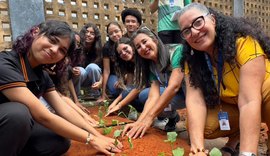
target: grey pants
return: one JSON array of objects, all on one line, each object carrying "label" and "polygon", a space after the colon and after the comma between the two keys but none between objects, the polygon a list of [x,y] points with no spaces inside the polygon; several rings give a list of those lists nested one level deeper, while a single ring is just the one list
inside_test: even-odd
[{"label": "grey pants", "polygon": [[29,155],[38,156],[58,156],[64,153],[69,149],[70,145],[70,141],[58,135],[34,121],[28,109],[25,105],[19,103],[13,102],[4,103],[0,104],[0,155],[7,156],[31,156]]}]

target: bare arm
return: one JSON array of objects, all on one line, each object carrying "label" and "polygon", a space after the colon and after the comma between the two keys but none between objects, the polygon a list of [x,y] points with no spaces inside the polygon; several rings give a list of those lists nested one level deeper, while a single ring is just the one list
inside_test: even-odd
[{"label": "bare arm", "polygon": [[175,68],[174,70],[173,68],[171,75],[169,79],[168,86],[167,86],[155,105],[155,107],[153,107],[149,113],[149,117],[154,118],[167,107],[169,103],[173,98],[179,90],[184,77],[184,73],[182,72],[180,68]]},{"label": "bare arm", "polygon": [[72,96],[75,103],[79,102],[78,98],[75,91],[74,85],[72,81],[73,80],[69,80],[68,82],[68,86],[71,96]]},{"label": "bare arm", "polygon": [[102,92],[101,101],[105,100],[107,96],[106,91],[107,82],[110,74],[110,59],[108,58],[103,58],[103,69],[102,84]]},{"label": "bare arm", "polygon": [[[43,96],[47,102],[49,102],[55,110],[57,114],[58,114],[65,119],[70,122],[77,126],[90,132],[97,136],[101,133],[98,132],[83,119],[80,113],[77,112],[77,106],[71,105],[67,105],[58,94],[56,91],[52,91],[47,93]],[[74,108],[75,106],[75,110]]]},{"label": "bare arm", "polygon": [[155,0],[150,4],[149,9],[150,7],[150,12],[153,13],[158,9],[158,6],[159,0]]},{"label": "bare arm", "polygon": [[257,153],[257,149],[259,140],[260,127],[261,119],[261,109],[262,97],[261,89],[265,75],[265,64],[264,57],[260,56],[248,62],[240,68],[240,77],[239,92],[238,105],[240,113],[240,151],[246,151],[250,152]]},{"label": "bare arm", "polygon": [[199,148],[200,149],[204,148],[204,129],[206,120],[207,112],[207,108],[201,90],[198,88],[191,87],[190,84],[189,75],[185,75],[186,89],[186,103],[187,111],[188,127],[191,144],[191,150],[195,151]]},{"label": "bare arm", "polygon": [[[11,101],[18,102],[23,104],[27,106],[34,120],[35,120],[42,125],[50,129],[56,133],[66,138],[68,138],[84,143],[86,142],[86,138],[88,138],[88,127],[84,130],[78,127],[64,119],[59,116],[52,113],[36,98],[28,88],[24,87],[16,87],[12,88],[6,89],[2,91],[5,96]],[[116,149],[112,152],[120,152],[122,147],[122,145],[119,141],[119,145],[114,145],[114,139],[108,138],[99,134],[98,132],[94,132],[100,135],[91,135],[90,144],[96,149],[106,154],[112,154],[110,150],[112,146]],[[71,108],[67,105],[63,105],[60,97],[56,91],[54,91],[56,95],[58,95],[59,105],[56,109],[59,113],[58,109],[65,108],[70,112]],[[83,127],[87,124],[81,120],[83,122],[79,126]],[[78,118],[75,114],[73,123]],[[62,108],[60,105],[67,106]],[[70,113],[69,115],[74,115],[74,114]]]},{"label": "bare arm", "polygon": [[131,138],[135,139],[140,136],[141,137],[145,134],[146,130],[150,127],[153,121],[145,117],[148,117],[148,114],[155,105],[156,104],[158,99],[159,99],[160,93],[159,82],[157,81],[153,81],[151,84],[151,85],[147,101],[146,102],[143,111],[138,120],[134,123],[126,125],[122,134],[123,135],[127,134],[126,135]]},{"label": "bare arm", "polygon": [[[10,101],[13,101],[21,103],[26,105],[28,108],[34,119],[35,120],[39,123],[52,130],[58,134],[64,137],[68,138],[81,142],[85,142],[88,134],[87,132],[68,122],[62,118],[48,111],[46,107],[43,105],[41,103],[26,87],[14,87],[16,88],[12,88],[4,90],[3,93],[6,97],[8,97]],[[13,94],[16,93],[16,96]]]}]

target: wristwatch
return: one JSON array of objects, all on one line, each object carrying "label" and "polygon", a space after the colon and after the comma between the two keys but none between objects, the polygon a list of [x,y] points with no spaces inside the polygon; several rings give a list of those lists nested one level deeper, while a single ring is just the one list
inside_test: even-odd
[{"label": "wristwatch", "polygon": [[251,152],[240,152],[239,156],[255,156],[257,155]]}]

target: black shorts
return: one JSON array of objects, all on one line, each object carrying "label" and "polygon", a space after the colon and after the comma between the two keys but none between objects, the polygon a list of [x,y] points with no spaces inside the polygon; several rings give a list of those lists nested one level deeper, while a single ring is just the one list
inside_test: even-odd
[{"label": "black shorts", "polygon": [[182,43],[183,39],[182,39],[180,34],[180,30],[166,30],[168,31],[164,31],[158,32],[159,39],[160,38],[164,44],[177,44]]}]

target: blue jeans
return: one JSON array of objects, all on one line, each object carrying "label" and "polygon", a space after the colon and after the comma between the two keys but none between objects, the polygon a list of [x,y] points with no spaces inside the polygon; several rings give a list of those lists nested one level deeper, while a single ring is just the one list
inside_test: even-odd
[{"label": "blue jeans", "polygon": [[75,89],[77,95],[80,95],[80,91],[82,86],[87,87],[89,87],[96,82],[98,82],[100,80],[101,76],[101,69],[97,64],[91,63],[85,69],[81,67],[79,67],[81,73],[79,77],[74,77],[73,80],[74,85]]},{"label": "blue jeans", "polygon": [[120,94],[121,90],[121,89],[113,87],[115,86],[115,85],[118,81],[118,77],[116,75],[113,74],[109,75],[109,77],[107,83],[107,88],[109,92],[109,94],[113,96],[114,98],[118,96]]},{"label": "blue jeans", "polygon": [[[178,109],[182,109],[186,107],[185,104],[185,96],[183,91],[181,87],[177,93],[173,98],[169,104],[159,115],[159,117],[165,117],[172,118],[176,116],[176,110]],[[148,97],[149,92],[150,88],[145,88],[139,95],[139,97],[140,101],[145,103]],[[160,87],[160,95],[164,92],[165,88],[164,87]]]},{"label": "blue jeans", "polygon": [[[146,88],[140,92],[139,96],[130,103],[138,112],[142,112],[144,107],[144,105],[146,101],[147,97],[145,100],[145,98],[143,98],[148,96],[149,88],[147,91],[143,91],[147,89],[148,88]],[[127,86],[127,89],[122,91],[122,97],[123,99],[135,88],[132,84],[131,86]]]}]

